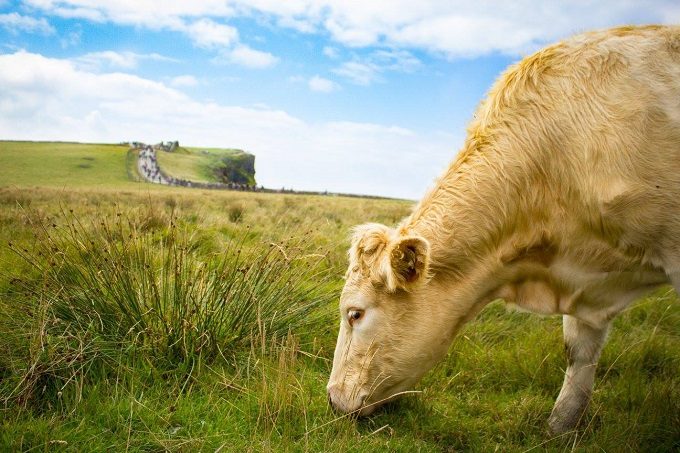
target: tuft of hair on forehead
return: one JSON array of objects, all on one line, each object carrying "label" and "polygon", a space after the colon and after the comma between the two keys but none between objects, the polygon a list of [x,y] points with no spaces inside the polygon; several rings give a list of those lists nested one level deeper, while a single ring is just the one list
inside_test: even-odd
[{"label": "tuft of hair on forehead", "polygon": [[374,283],[383,284],[388,292],[393,292],[398,288],[409,291],[428,279],[429,255],[429,243],[422,238],[413,236],[401,236],[397,230],[381,224],[373,223],[356,226],[352,231],[351,246],[349,252],[349,265],[348,272],[359,272],[364,277],[368,278]]},{"label": "tuft of hair on forehead", "polygon": [[395,234],[395,230],[381,224],[375,223],[366,223],[368,224],[358,225],[352,229],[351,244],[349,251],[349,257],[350,269],[359,271],[368,276],[371,269],[375,267],[378,259]]}]

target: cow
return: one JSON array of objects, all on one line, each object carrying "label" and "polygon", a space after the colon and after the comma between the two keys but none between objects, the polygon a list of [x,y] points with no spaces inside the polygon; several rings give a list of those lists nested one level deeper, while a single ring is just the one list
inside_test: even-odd
[{"label": "cow", "polygon": [[576,428],[590,401],[597,362],[613,319],[632,302],[661,285],[671,283],[680,293],[680,26],[627,26],[577,35],[524,58],[501,75],[477,110],[459,154],[413,211],[394,228],[374,223],[354,227],[349,254],[349,264],[339,304],[341,322],[327,391],[331,406],[341,412],[366,415],[410,388],[446,354],[456,333],[491,301],[501,299],[522,309],[545,315],[562,315],[567,364],[563,385],[547,423],[552,433],[563,433]]}]

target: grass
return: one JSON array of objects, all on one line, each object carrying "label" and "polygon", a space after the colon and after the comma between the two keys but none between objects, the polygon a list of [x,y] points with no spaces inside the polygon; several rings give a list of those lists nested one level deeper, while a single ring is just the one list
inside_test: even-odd
[{"label": "grass", "polygon": [[159,164],[166,174],[176,178],[199,182],[216,182],[214,175],[210,174],[209,167],[205,157],[197,154],[171,153],[158,151],[157,154]]},{"label": "grass", "polygon": [[246,178],[249,180],[249,184],[254,184],[254,177],[245,170],[240,160],[246,155],[243,151],[234,149],[194,148],[180,148],[175,152],[157,152],[158,163],[165,173],[176,178],[199,182],[211,183],[214,182],[226,182],[218,177],[217,170],[228,165],[233,165],[235,169],[240,170],[246,171]]},{"label": "grass", "polygon": [[411,394],[360,421],[338,416],[328,408],[325,392],[337,331],[336,302],[346,262],[347,233],[351,225],[368,220],[393,224],[408,212],[411,204],[401,201],[191,190],[143,184],[65,187],[43,184],[26,173],[24,185],[0,189],[0,450],[133,451],[672,451],[680,449],[680,305],[674,292],[666,288],[635,304],[616,319],[597,373],[595,395],[582,430],[555,439],[546,434],[546,421],[563,379],[564,361],[560,319],[507,311],[500,302],[492,304],[464,328],[448,355]]},{"label": "grass", "polygon": [[26,186],[77,187],[109,187],[124,188],[134,185],[128,179],[125,162],[128,147],[120,145],[98,145],[75,143],[20,142],[0,141],[0,176],[0,187],[9,185]]},{"label": "grass", "polygon": [[[326,255],[320,253],[299,254],[299,240],[293,238],[281,243],[247,243],[245,233],[230,240],[222,254],[199,258],[196,252],[201,246],[190,233],[181,233],[174,217],[158,232],[150,230],[147,222],[117,214],[113,219],[99,217],[93,225],[84,225],[75,215],[63,213],[64,225],[39,223],[35,226],[37,238],[33,250],[7,245],[40,276],[38,285],[16,279],[12,293],[25,294],[11,307],[16,316],[29,313],[30,319],[19,323],[36,323],[35,314],[44,312],[54,319],[58,329],[88,332],[118,343],[126,341],[126,336],[134,335],[136,345],[145,344],[155,351],[156,356],[183,362],[192,360],[196,354],[212,357],[222,348],[228,349],[245,340],[263,324],[270,335],[279,336],[316,320],[313,308],[331,301],[325,286],[329,284],[327,272],[319,271],[319,265]],[[35,307],[35,300],[44,301],[44,306]]]}]

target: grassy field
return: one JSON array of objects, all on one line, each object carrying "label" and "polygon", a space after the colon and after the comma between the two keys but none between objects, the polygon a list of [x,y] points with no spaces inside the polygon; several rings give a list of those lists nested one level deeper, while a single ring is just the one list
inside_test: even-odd
[{"label": "grassy field", "polygon": [[119,145],[97,145],[73,143],[16,142],[0,141],[0,186],[32,186],[78,188],[104,187],[123,188],[134,185],[128,180],[125,163],[128,147]]},{"label": "grassy field", "polygon": [[[45,145],[0,142],[0,416],[0,450],[5,451],[501,451],[677,451],[680,447],[680,302],[668,287],[632,306],[616,320],[597,372],[595,397],[581,430],[556,438],[546,435],[546,420],[562,382],[564,366],[560,319],[507,311],[501,303],[490,304],[459,336],[446,359],[428,374],[415,393],[360,421],[336,415],[329,409],[325,392],[337,330],[336,304],[345,268],[348,228],[369,220],[394,225],[412,206],[400,201],[181,189],[129,182],[125,176],[125,150],[119,147],[63,144]],[[81,170],[90,176],[69,182],[68,174],[80,175]],[[80,160],[93,166],[81,169]]]},{"label": "grassy field", "polygon": [[[213,183],[214,182],[226,182],[219,179],[216,171],[218,167],[223,166],[228,163],[238,166],[241,158],[246,155],[243,151],[234,149],[195,148],[185,147],[171,153],[165,152],[158,152],[157,156],[159,164],[165,173],[176,178],[199,182]],[[250,184],[254,184],[254,179],[248,177]]]}]

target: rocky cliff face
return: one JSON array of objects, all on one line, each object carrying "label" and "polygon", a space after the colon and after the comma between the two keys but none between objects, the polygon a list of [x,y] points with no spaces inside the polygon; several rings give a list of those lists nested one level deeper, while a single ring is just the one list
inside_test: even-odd
[{"label": "rocky cliff face", "polygon": [[245,152],[240,152],[232,155],[221,157],[214,167],[215,176],[219,182],[252,185],[256,185],[255,174],[255,156]]}]

